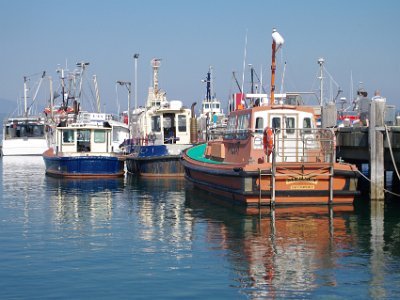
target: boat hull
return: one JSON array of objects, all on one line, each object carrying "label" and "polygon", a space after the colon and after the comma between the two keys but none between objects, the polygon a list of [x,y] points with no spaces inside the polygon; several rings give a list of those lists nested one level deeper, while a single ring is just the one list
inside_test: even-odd
[{"label": "boat hull", "polygon": [[[352,204],[355,196],[360,193],[356,190],[358,174],[352,165],[335,163],[333,169],[333,177],[329,167],[319,164],[299,164],[281,163],[276,165],[275,182],[273,182],[272,171],[272,165],[268,163],[249,165],[216,164],[196,160],[189,157],[186,151],[183,155],[182,163],[185,169],[185,177],[195,185],[200,188],[221,196],[230,201],[249,206],[288,205],[305,205]],[[330,195],[331,189],[333,196],[332,202]]]},{"label": "boat hull", "polygon": [[124,158],[117,156],[98,156],[94,155],[70,156],[64,156],[50,155],[45,152],[43,155],[44,163],[45,161],[46,174],[59,177],[72,178],[104,178],[119,177],[124,175]]},{"label": "boat hull", "polygon": [[139,176],[148,177],[184,177],[184,169],[181,163],[181,152],[190,145],[149,145],[147,146],[138,146],[134,151],[134,153],[126,157],[126,166],[128,172]]},{"label": "boat hull", "polygon": [[26,137],[28,138],[3,139],[2,148],[2,156],[39,156],[43,154],[43,153],[48,147],[46,138],[30,138]]},{"label": "boat hull", "polygon": [[181,155],[167,155],[165,156],[139,157],[127,156],[126,161],[127,171],[130,173],[145,177],[161,177],[165,176],[172,177],[184,177],[184,169],[181,163]]}]

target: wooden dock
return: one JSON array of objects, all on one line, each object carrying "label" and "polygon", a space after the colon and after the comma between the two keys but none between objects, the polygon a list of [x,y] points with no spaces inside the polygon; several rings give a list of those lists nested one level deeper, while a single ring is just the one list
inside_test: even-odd
[{"label": "wooden dock", "polygon": [[[400,168],[400,126],[386,126],[384,122],[384,103],[380,102],[371,102],[370,118],[370,123],[368,127],[344,127],[336,129],[336,137],[337,141],[336,154],[336,159],[343,159],[344,161],[356,164],[361,169],[362,164],[369,164],[370,195],[372,200],[383,200],[386,175],[386,171],[394,171]],[[400,182],[395,172],[393,178],[393,191],[400,192]]]},{"label": "wooden dock", "polygon": [[[337,153],[336,157],[358,165],[369,163],[370,159],[369,140],[369,127],[344,127],[336,129],[337,147],[336,146]],[[389,126],[387,128],[394,156],[397,163],[397,167],[400,168],[400,126]],[[384,127],[379,130],[384,134],[383,149],[384,147],[384,169],[388,171],[394,171],[394,166],[390,154],[389,146]]]}]

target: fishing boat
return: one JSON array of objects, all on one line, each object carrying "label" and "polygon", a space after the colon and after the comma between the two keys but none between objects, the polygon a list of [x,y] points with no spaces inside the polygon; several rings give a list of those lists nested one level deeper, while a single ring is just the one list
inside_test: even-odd
[{"label": "fishing boat", "polygon": [[146,177],[184,176],[184,170],[181,164],[181,154],[183,150],[191,146],[191,141],[190,124],[192,115],[193,107],[190,109],[183,106],[182,101],[176,100],[167,101],[165,92],[160,90],[158,86],[158,74],[160,63],[160,59],[155,58],[151,62],[153,70],[153,85],[149,89],[148,98],[145,108],[138,108],[134,110],[131,116],[132,140],[131,142],[132,146],[129,155],[126,156],[126,165],[128,173]]},{"label": "fishing boat", "polygon": [[79,112],[76,122],[72,123],[61,122],[55,129],[56,144],[55,148],[50,148],[42,154],[45,164],[46,174],[68,178],[80,177],[89,178],[97,178],[118,177],[124,175],[124,158],[122,154],[114,150],[111,118],[109,114],[99,113]]},{"label": "fishing boat", "polygon": [[335,136],[333,130],[328,128],[317,128],[315,108],[307,105],[295,105],[301,101],[292,102],[293,93],[286,97],[280,96],[279,101],[275,101],[275,55],[277,47],[283,44],[283,39],[275,29],[273,33],[271,80],[271,92],[269,102],[264,101],[259,105],[248,107],[240,107],[229,114],[226,132],[221,140],[210,141],[190,148],[184,151],[182,164],[184,165],[186,178],[200,188],[222,196],[229,201],[250,206],[296,205],[309,204],[351,204],[358,193],[356,189],[358,172],[357,168],[353,165],[342,162],[336,162],[335,153]]},{"label": "fishing boat", "polygon": [[3,125],[2,152],[2,156],[22,156],[41,155],[48,148],[47,146],[45,116],[38,114],[32,114],[32,107],[35,102],[38,91],[45,75],[44,71],[36,89],[35,95],[30,103],[28,103],[28,90],[29,92],[28,83],[29,79],[26,75],[24,78],[24,108],[23,113],[17,116],[8,118],[4,120]]},{"label": "fishing boat", "polygon": [[217,99],[213,92],[213,88],[212,67],[210,66],[207,75],[206,79],[201,81],[206,82],[206,94],[201,104],[200,113],[199,117],[197,119],[198,141],[209,141],[207,140],[218,138],[222,136],[222,134],[226,127],[226,117],[221,106],[221,102]]}]

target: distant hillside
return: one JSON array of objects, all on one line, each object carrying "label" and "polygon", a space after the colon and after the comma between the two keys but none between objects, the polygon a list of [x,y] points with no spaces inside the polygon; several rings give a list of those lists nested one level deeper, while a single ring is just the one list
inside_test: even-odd
[{"label": "distant hillside", "polygon": [[13,113],[13,112],[16,108],[16,103],[12,101],[0,98],[0,112],[1,114],[5,114],[7,115]]},{"label": "distant hillside", "polygon": [[1,125],[3,120],[3,119],[11,115],[16,109],[16,103],[8,100],[2,99],[0,97],[0,119]]}]

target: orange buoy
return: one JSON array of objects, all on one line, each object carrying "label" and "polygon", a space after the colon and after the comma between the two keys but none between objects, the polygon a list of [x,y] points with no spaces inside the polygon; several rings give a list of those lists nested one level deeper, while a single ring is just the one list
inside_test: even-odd
[{"label": "orange buoy", "polygon": [[264,153],[268,156],[272,153],[274,144],[273,137],[273,132],[272,128],[268,127],[267,126],[264,130],[263,135],[263,143]]}]

